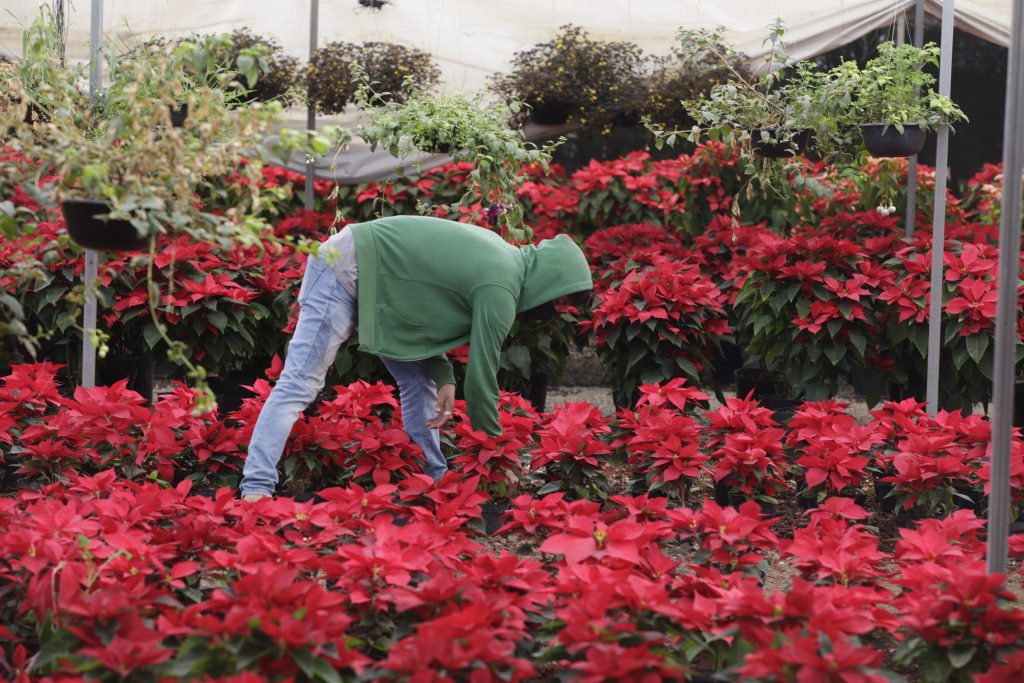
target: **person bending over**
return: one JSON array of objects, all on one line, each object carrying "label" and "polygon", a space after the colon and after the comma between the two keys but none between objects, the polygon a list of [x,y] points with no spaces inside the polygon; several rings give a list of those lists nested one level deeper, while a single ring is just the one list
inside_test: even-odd
[{"label": "person bending over", "polygon": [[469,342],[469,359],[465,382],[467,412],[472,428],[494,436],[501,434],[497,406],[499,391],[497,380],[501,347],[518,313],[540,318],[553,317],[556,304],[581,302],[590,295],[593,284],[586,258],[573,240],[564,234],[536,245],[514,246],[487,229],[448,220],[421,216],[396,216],[348,226],[322,244],[317,255],[309,258],[298,295],[300,312],[281,375],[260,412],[251,438],[239,491],[247,502],[274,494],[278,480],[277,466],[296,418],[318,396],[338,350],[358,326],[359,349],[379,356],[398,384],[404,430],[426,455],[426,473],[436,481],[449,469],[440,449],[439,428],[451,417],[455,392],[454,374],[444,352]]}]

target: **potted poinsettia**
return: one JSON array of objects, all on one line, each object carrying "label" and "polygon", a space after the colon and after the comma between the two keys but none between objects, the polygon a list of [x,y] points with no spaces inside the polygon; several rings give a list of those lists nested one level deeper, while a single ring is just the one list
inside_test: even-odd
[{"label": "potted poinsettia", "polygon": [[852,101],[850,114],[859,120],[866,148],[873,156],[888,157],[912,156],[921,150],[925,142],[926,132],[967,118],[959,107],[947,97],[937,94],[932,88],[936,78],[926,69],[930,66],[938,67],[940,49],[932,42],[920,48],[907,44],[898,46],[889,41],[878,46],[878,55],[867,62],[859,71],[854,63],[845,63],[834,69],[835,73],[848,72],[855,75],[848,82],[851,88],[847,95]]},{"label": "potted poinsettia", "polygon": [[[513,497],[527,477],[527,454],[532,443],[532,430],[538,418],[528,402],[513,393],[501,392],[498,405],[499,421],[503,433],[495,436],[473,429],[463,410],[457,410],[459,420],[454,429],[454,445],[458,453],[451,464],[466,477],[480,475],[479,488],[490,496],[490,501],[483,506],[485,532],[491,534],[500,527],[502,518],[509,505],[509,499]],[[455,407],[465,409],[460,400]]]}]

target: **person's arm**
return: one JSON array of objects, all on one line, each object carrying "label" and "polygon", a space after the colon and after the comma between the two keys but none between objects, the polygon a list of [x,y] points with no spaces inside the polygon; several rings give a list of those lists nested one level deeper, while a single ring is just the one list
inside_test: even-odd
[{"label": "person's arm", "polygon": [[472,299],[472,325],[465,388],[466,409],[472,428],[494,436],[501,434],[497,405],[499,397],[497,375],[503,343],[515,319],[517,302],[509,291],[497,286],[490,285],[476,289]]},{"label": "person's arm", "polygon": [[425,359],[422,362],[424,369],[428,375],[435,383],[438,389],[447,384],[455,384],[454,372],[451,364],[444,353]]}]

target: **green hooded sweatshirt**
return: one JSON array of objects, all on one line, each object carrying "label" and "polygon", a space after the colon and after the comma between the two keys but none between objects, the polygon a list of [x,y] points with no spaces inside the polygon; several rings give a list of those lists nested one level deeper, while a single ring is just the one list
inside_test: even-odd
[{"label": "green hooded sweatshirt", "polygon": [[470,350],[464,390],[471,427],[494,436],[501,433],[497,409],[499,392],[497,377],[501,348],[517,314],[561,296],[593,288],[591,271],[580,248],[566,235],[517,248],[489,230],[457,222],[425,216],[395,216],[352,225],[358,269],[358,336],[361,350],[395,360],[426,360],[426,370],[438,386],[454,383],[453,369],[443,352],[469,342]]}]

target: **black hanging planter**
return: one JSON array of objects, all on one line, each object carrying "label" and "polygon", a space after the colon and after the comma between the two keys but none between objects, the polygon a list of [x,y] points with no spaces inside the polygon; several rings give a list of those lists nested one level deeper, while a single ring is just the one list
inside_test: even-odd
[{"label": "black hanging planter", "polygon": [[877,123],[860,125],[865,145],[869,153],[875,157],[908,157],[919,153],[925,144],[926,134],[918,124],[904,124],[902,133],[894,126]]},{"label": "black hanging planter", "polygon": [[148,238],[139,235],[135,227],[128,220],[105,220],[98,217],[110,213],[111,207],[106,202],[89,199],[70,199],[62,201],[61,206],[68,233],[73,241],[86,248],[109,251],[139,251],[148,245]]},{"label": "black hanging planter", "polygon": [[542,125],[560,125],[564,124],[568,121],[570,110],[569,104],[557,102],[551,102],[535,103],[531,111],[530,116],[533,122]]},{"label": "black hanging planter", "polygon": [[[767,158],[783,158],[793,156],[798,152],[803,152],[809,144],[811,131],[807,130],[799,131],[792,134],[791,141],[797,148],[795,152],[791,143],[787,141],[778,140],[779,133],[790,133],[786,129],[772,128],[756,128],[751,131],[751,142],[753,151],[759,156]],[[771,140],[767,141],[763,139],[762,133],[766,133]]]},{"label": "black hanging planter", "polygon": [[172,127],[177,128],[183,127],[187,118],[189,109],[187,102],[181,104],[176,107],[168,105]]}]

